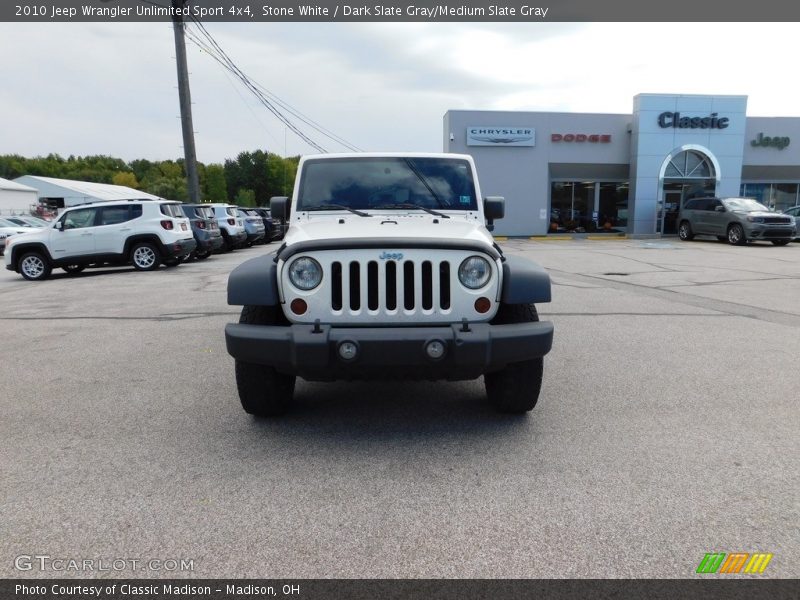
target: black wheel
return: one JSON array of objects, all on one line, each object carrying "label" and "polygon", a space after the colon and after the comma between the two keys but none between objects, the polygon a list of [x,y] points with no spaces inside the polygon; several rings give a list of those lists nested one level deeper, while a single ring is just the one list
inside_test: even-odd
[{"label": "black wheel", "polygon": [[778,246],[784,246],[789,244],[791,240],[771,240],[773,245]]},{"label": "black wheel", "polygon": [[678,232],[680,239],[684,241],[689,241],[693,239],[694,235],[692,231],[690,223],[687,221],[681,221]]},{"label": "black wheel", "polygon": [[741,225],[737,223],[734,223],[729,226],[727,234],[727,239],[730,245],[742,245],[746,243],[746,237],[743,229]]},{"label": "black wheel", "polygon": [[726,236],[716,236],[718,241],[722,242],[726,242],[728,241]]},{"label": "black wheel", "polygon": [[[273,368],[268,366],[237,361],[235,363],[235,372],[238,392],[243,409],[249,414],[261,417],[279,416],[285,413],[291,404],[296,377],[279,373]],[[242,310],[239,322],[244,324],[265,325],[276,325],[286,323],[279,307],[253,306],[245,306]]]},{"label": "black wheel", "polygon": [[61,268],[68,274],[76,274],[82,272],[86,267],[86,265],[78,264],[71,265],[66,265]]},{"label": "black wheel", "polygon": [[[503,370],[485,374],[484,379],[487,395],[490,402],[499,412],[510,413],[522,413],[532,410],[536,405],[541,387],[543,372],[543,357],[508,365]],[[491,324],[506,324],[532,322],[539,321],[535,306],[531,304],[508,305],[502,304]]]},{"label": "black wheel", "polygon": [[130,258],[135,269],[142,271],[149,271],[157,269],[160,263],[160,254],[157,248],[153,244],[145,242],[141,242],[133,245],[130,252]]},{"label": "black wheel", "polygon": [[195,255],[195,259],[198,260],[204,260],[208,258],[211,254],[211,250],[201,253],[196,253]]},{"label": "black wheel", "polygon": [[236,247],[236,246],[233,242],[229,236],[224,236],[224,242],[222,247],[221,250],[225,252],[229,252],[233,251]]},{"label": "black wheel", "polygon": [[38,252],[29,252],[21,256],[18,267],[21,274],[25,279],[32,281],[38,281],[46,279],[51,274],[52,268],[47,258]]}]

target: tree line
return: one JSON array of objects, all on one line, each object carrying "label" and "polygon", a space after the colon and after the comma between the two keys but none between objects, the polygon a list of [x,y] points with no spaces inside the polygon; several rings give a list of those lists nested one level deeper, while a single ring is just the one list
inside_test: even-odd
[{"label": "tree line", "polygon": [[[167,199],[188,201],[185,163],[184,159],[156,161],[138,159],[128,162],[109,156],[62,157],[56,153],[44,156],[29,158],[18,155],[0,155],[0,177],[11,180],[24,175],[31,175],[128,186]],[[235,159],[227,159],[223,163],[198,164],[201,198],[205,202],[229,202],[242,206],[266,206],[272,196],[291,196],[300,156],[286,158],[261,150],[241,152]]]}]

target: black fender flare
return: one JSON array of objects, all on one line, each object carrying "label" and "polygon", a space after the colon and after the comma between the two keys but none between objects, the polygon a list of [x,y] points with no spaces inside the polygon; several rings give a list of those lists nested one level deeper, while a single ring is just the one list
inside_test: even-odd
[{"label": "black fender flare", "polygon": [[52,266],[53,260],[54,260],[45,244],[41,242],[24,242],[19,244],[15,244],[12,248],[11,260],[10,264],[13,266],[15,271],[18,272],[18,263],[23,254],[29,251],[34,250],[41,253]]},{"label": "black fender flare", "polygon": [[126,259],[130,259],[130,255],[133,245],[139,242],[147,242],[155,245],[162,256],[166,253],[164,247],[158,236],[154,234],[136,234],[126,239],[123,251],[123,254]]},{"label": "black fender flare", "polygon": [[231,272],[228,279],[227,292],[227,302],[231,305],[245,305],[274,306],[280,303],[277,285],[277,265],[275,261],[275,252],[269,254],[250,259],[242,263]]},{"label": "black fender flare", "polygon": [[523,257],[506,254],[503,264],[503,282],[501,296],[501,302],[508,304],[531,304],[547,302],[551,302],[551,285],[550,278],[545,269],[536,263]]}]

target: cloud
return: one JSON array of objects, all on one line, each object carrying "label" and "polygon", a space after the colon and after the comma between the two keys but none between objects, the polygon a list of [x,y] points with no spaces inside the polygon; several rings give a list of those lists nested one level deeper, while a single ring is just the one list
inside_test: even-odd
[{"label": "cloud", "polygon": [[[629,113],[634,94],[645,92],[749,95],[749,114],[783,116],[797,114],[798,83],[788,75],[780,58],[794,55],[793,24],[620,23],[208,23],[206,27],[243,71],[307,116],[360,148],[371,150],[442,150],[442,117],[448,109],[477,109]],[[0,23],[0,51],[5,58],[0,108],[6,116],[0,136],[0,153],[41,154],[110,154],[126,158],[174,158],[182,155],[172,28],[170,23]],[[221,161],[246,149],[263,148],[283,154],[307,153],[311,150],[203,52],[190,43],[188,50],[198,157],[205,162]],[[308,133],[329,150],[343,150],[321,133]],[[745,43],[768,35],[770,44]]]}]

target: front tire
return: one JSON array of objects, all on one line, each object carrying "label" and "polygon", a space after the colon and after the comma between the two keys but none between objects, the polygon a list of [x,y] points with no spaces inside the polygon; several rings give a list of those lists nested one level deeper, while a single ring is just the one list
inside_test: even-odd
[{"label": "front tire", "polygon": [[20,258],[19,265],[19,270],[21,274],[26,280],[33,281],[40,281],[46,279],[51,274],[52,268],[47,258],[38,252],[30,252],[25,254]]},{"label": "front tire", "polygon": [[160,254],[158,250],[153,244],[142,242],[134,245],[130,254],[131,260],[135,269],[142,271],[151,271],[157,269],[160,263]]},{"label": "front tire", "polygon": [[[543,375],[543,357],[533,359],[507,365],[503,370],[485,374],[484,381],[488,399],[497,411],[504,413],[523,413],[532,410],[538,401]],[[535,306],[531,304],[524,304],[512,305],[502,304],[491,324],[505,324],[535,322],[539,320]]]},{"label": "front tire", "polygon": [[745,233],[741,225],[735,223],[730,225],[728,229],[727,234],[728,243],[732,245],[742,245],[746,244],[746,238]]},{"label": "front tire", "polygon": [[694,237],[691,227],[690,223],[687,221],[681,221],[678,232],[679,238],[683,241],[691,241]]},{"label": "front tire", "polygon": [[[282,415],[287,411],[291,404],[296,378],[294,376],[278,373],[274,368],[264,365],[243,362],[236,359],[235,364],[235,371],[238,393],[243,409],[249,414],[259,417],[269,417]],[[244,324],[263,325],[277,325],[283,323],[283,316],[278,306],[245,306],[242,310],[239,322]]]}]

